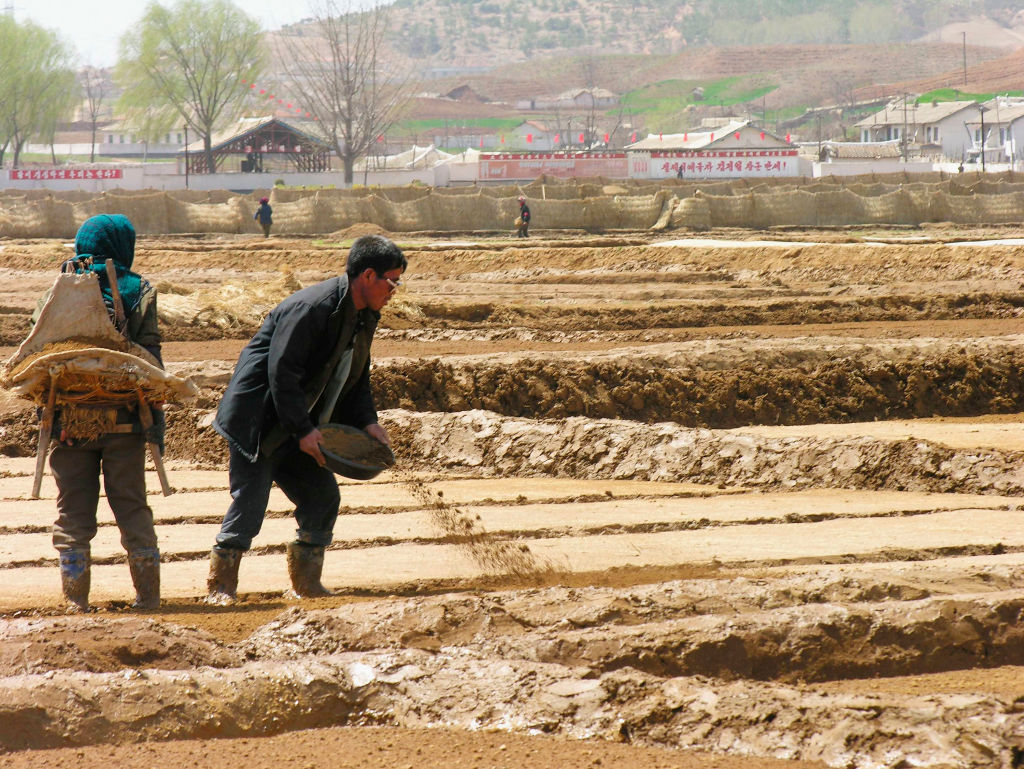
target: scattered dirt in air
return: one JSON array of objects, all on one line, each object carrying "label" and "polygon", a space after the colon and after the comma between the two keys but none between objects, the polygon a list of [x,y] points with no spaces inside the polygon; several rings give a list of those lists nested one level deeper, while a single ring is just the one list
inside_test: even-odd
[{"label": "scattered dirt in air", "polygon": [[554,570],[551,564],[533,554],[525,544],[501,540],[488,533],[481,524],[479,515],[470,514],[445,500],[442,491],[430,489],[429,485],[406,470],[399,469],[395,472],[398,478],[426,510],[431,520],[446,536],[446,541],[458,545],[489,576],[501,577],[506,576],[520,580],[540,577],[544,574]]}]

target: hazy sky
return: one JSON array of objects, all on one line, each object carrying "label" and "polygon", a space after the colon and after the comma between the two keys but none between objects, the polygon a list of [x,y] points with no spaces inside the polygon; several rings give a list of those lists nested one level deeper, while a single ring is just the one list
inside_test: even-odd
[{"label": "hazy sky", "polygon": [[[123,33],[137,23],[144,13],[147,2],[143,0],[0,0],[0,13],[13,8],[15,18],[19,21],[30,21],[56,31],[77,49],[80,64],[91,64],[97,66],[110,66],[116,62],[118,40]],[[256,19],[267,29],[274,29],[312,15],[307,0],[242,0],[237,6]],[[173,2],[168,1],[161,4],[172,7]]]}]

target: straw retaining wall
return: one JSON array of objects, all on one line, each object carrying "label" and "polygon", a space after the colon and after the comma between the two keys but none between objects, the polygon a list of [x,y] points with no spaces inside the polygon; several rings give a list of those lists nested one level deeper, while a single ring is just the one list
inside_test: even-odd
[{"label": "straw retaining wall", "polygon": [[258,197],[268,195],[274,210],[274,233],[288,235],[327,234],[360,223],[373,223],[390,232],[488,230],[511,231],[518,212],[517,196],[528,195],[535,229],[640,230],[655,227],[702,229],[713,227],[765,228],[776,226],[837,226],[867,224],[915,225],[925,222],[946,221],[963,224],[1005,224],[1024,221],[1024,184],[1009,178],[978,179],[963,175],[929,181],[896,173],[888,177],[767,180],[726,180],[707,182],[616,183],[613,187],[593,180],[582,182],[547,179],[522,186],[517,185],[434,189],[423,187],[303,190],[277,189],[242,196],[226,191],[111,191],[95,195],[82,192],[21,191],[0,193],[0,236],[72,238],[83,220],[98,213],[122,213],[129,217],[140,234],[193,233],[258,234],[253,215]]}]

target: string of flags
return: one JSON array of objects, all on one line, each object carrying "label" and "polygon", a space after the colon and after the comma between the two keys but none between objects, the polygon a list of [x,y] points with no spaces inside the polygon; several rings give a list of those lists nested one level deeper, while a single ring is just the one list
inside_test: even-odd
[{"label": "string of flags", "polygon": [[255,83],[240,79],[241,84],[248,86],[253,95],[263,97],[270,101],[274,101],[281,107],[293,111],[299,116],[303,116],[315,120],[320,119],[300,107],[296,107],[293,103],[287,102],[273,93],[269,93],[267,88],[261,88]]}]

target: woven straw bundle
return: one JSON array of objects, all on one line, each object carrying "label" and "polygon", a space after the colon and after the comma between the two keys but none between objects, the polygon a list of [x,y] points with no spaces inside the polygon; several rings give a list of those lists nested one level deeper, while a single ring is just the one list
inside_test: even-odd
[{"label": "woven straw bundle", "polygon": [[52,386],[56,383],[59,403],[114,407],[137,402],[140,393],[147,401],[182,402],[198,396],[198,388],[189,380],[174,376],[130,353],[67,342],[33,354],[4,374],[3,385],[13,393],[43,405]]}]

